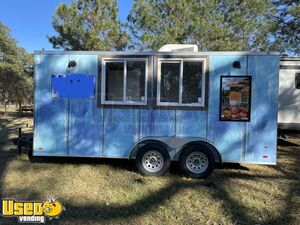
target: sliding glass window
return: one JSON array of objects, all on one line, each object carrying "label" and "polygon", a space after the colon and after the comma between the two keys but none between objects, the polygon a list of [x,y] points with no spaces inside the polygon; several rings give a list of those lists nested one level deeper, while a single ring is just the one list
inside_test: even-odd
[{"label": "sliding glass window", "polygon": [[158,59],[157,84],[157,106],[204,106],[205,92],[205,59]]},{"label": "sliding glass window", "polygon": [[148,58],[124,58],[118,59],[114,58],[112,59],[102,59],[101,101],[102,104],[115,105],[147,105],[147,76]]}]

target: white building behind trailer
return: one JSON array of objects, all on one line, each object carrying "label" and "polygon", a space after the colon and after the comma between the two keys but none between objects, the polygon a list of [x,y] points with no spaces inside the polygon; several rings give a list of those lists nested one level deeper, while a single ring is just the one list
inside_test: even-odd
[{"label": "white building behind trailer", "polygon": [[300,130],[300,57],[282,57],[280,61],[280,67],[279,90],[279,96],[278,107],[279,111],[278,116],[278,125],[280,129],[296,130]]}]

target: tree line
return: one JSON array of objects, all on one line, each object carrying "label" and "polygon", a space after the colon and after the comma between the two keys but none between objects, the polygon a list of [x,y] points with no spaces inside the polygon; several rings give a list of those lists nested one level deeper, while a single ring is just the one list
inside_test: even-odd
[{"label": "tree line", "polygon": [[[183,0],[179,1],[171,0],[135,0],[128,15],[126,24],[118,19],[118,5],[116,0],[72,0],[69,5],[62,3],[57,6],[52,19],[52,24],[58,35],[48,36],[49,41],[55,48],[67,50],[123,50],[127,49],[146,50],[157,50],[165,44],[197,44],[200,51],[279,51],[283,54],[292,55],[300,55],[300,0]],[[5,105],[9,102],[13,102],[21,106],[23,102],[31,101],[33,93],[33,57],[22,48],[18,46],[8,27],[0,22],[0,99]]]},{"label": "tree line", "polygon": [[170,43],[179,43],[198,44],[200,51],[277,51],[291,55],[300,53],[300,0],[183,0],[179,1],[171,0],[135,0],[127,19],[127,23],[123,23],[117,18],[118,10],[117,0],[72,0],[70,5],[63,3],[58,6],[53,17],[53,26],[58,35],[48,37],[54,48],[61,48],[65,50],[121,50],[125,49],[158,50],[162,45]]},{"label": "tree line", "polygon": [[4,111],[6,111],[6,105],[13,103],[17,105],[20,110],[23,102],[31,102],[33,95],[33,58],[32,54],[27,53],[24,49],[18,46],[16,40],[12,38],[10,29],[0,21],[0,98],[1,102],[4,106]]}]

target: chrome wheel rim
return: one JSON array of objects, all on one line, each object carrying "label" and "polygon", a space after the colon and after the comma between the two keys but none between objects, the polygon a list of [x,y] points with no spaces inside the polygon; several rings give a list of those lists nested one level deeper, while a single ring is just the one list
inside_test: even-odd
[{"label": "chrome wheel rim", "polygon": [[153,173],[157,172],[162,169],[164,162],[162,154],[160,152],[153,150],[152,150],[145,153],[142,159],[142,163],[145,170],[149,172]]},{"label": "chrome wheel rim", "polygon": [[208,167],[209,164],[207,156],[203,153],[199,151],[193,151],[195,152],[191,152],[187,157],[186,162],[186,166],[190,172],[197,174],[203,173]]}]

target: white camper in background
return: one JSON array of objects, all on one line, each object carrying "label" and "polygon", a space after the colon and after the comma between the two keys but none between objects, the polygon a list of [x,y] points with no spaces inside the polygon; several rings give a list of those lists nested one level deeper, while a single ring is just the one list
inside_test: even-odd
[{"label": "white camper in background", "polygon": [[279,89],[278,114],[278,127],[281,129],[296,130],[300,130],[300,57],[282,57],[280,61]]}]

